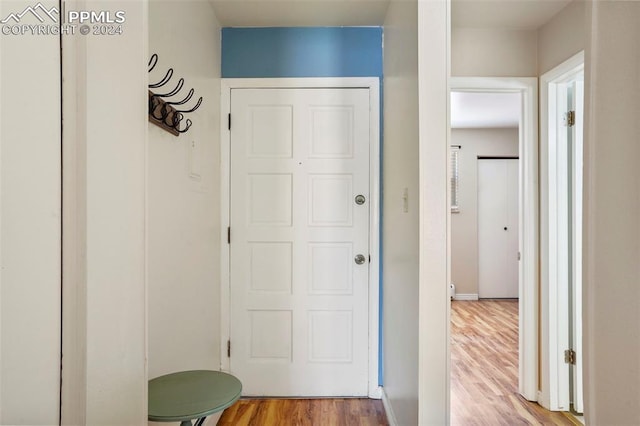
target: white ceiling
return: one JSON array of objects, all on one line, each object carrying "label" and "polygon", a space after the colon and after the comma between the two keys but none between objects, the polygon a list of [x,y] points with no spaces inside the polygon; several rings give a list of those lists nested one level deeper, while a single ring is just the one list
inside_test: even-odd
[{"label": "white ceiling", "polygon": [[451,128],[507,128],[518,127],[519,123],[521,106],[521,95],[517,93],[490,93],[468,92],[451,92]]},{"label": "white ceiling", "polygon": [[313,26],[382,26],[390,0],[209,0],[213,6],[217,18],[222,26],[251,27]]},{"label": "white ceiling", "polygon": [[[254,27],[287,26],[378,26],[383,25],[390,0],[209,0],[213,7],[219,22],[223,26]],[[452,27],[535,29],[542,26],[572,0],[452,0]]]}]

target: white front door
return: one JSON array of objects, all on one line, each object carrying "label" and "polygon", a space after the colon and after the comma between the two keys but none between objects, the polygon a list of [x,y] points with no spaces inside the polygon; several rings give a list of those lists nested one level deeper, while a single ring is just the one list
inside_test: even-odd
[{"label": "white front door", "polygon": [[478,159],[478,237],[479,263],[478,282],[480,298],[518,298],[518,229],[518,159]]},{"label": "white front door", "polygon": [[230,370],[243,382],[243,394],[257,396],[366,396],[368,391],[369,187],[369,89],[316,89],[231,89],[231,101],[230,304]]}]

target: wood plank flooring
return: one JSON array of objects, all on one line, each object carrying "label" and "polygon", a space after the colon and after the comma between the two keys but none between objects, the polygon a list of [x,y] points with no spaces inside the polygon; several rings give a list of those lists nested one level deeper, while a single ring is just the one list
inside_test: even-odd
[{"label": "wood plank flooring", "polygon": [[580,424],[561,413],[547,411],[537,404],[526,401],[518,392],[518,300],[485,300],[481,301],[452,301],[451,318],[451,425],[471,426],[526,425],[573,425]]},{"label": "wood plank flooring", "polygon": [[[451,318],[451,426],[577,425],[581,424],[560,413],[547,411],[537,404],[526,401],[518,393],[518,302],[513,300],[477,301],[452,301]],[[218,422],[219,426],[311,426],[356,425],[387,426],[388,422],[381,401],[365,399],[242,399],[225,411]]]},{"label": "wood plank flooring", "polygon": [[388,425],[382,402],[378,400],[353,398],[343,399],[242,399],[225,411],[218,422],[218,426],[264,426],[268,425],[279,426],[386,426]]}]

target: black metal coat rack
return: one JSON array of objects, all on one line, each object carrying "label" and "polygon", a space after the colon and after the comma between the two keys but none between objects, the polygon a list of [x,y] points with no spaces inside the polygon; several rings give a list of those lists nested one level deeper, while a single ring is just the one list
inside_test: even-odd
[{"label": "black metal coat rack", "polygon": [[[176,136],[188,131],[193,122],[188,118],[185,119],[185,114],[191,113],[197,110],[204,99],[200,96],[194,107],[187,109],[181,109],[175,108],[186,104],[190,101],[194,94],[194,90],[192,87],[188,93],[182,100],[176,101],[171,101],[168,99],[178,94],[184,85],[184,79],[180,78],[174,89],[163,93],[156,93],[150,90],[148,92],[148,103],[149,121]],[[165,75],[159,82],[148,85],[149,89],[159,89],[168,84],[172,77],[174,72],[173,68],[169,68]],[[154,53],[151,57],[148,66],[148,72],[152,71],[158,63],[158,55]]]}]

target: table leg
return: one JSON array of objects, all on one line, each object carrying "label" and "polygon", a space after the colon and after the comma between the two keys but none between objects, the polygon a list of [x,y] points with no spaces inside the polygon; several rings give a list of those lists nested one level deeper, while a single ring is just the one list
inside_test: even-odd
[{"label": "table leg", "polygon": [[203,425],[205,420],[206,420],[206,415],[205,417],[199,418],[198,418],[194,424],[189,420],[182,421],[180,424],[180,426],[201,426]]}]

